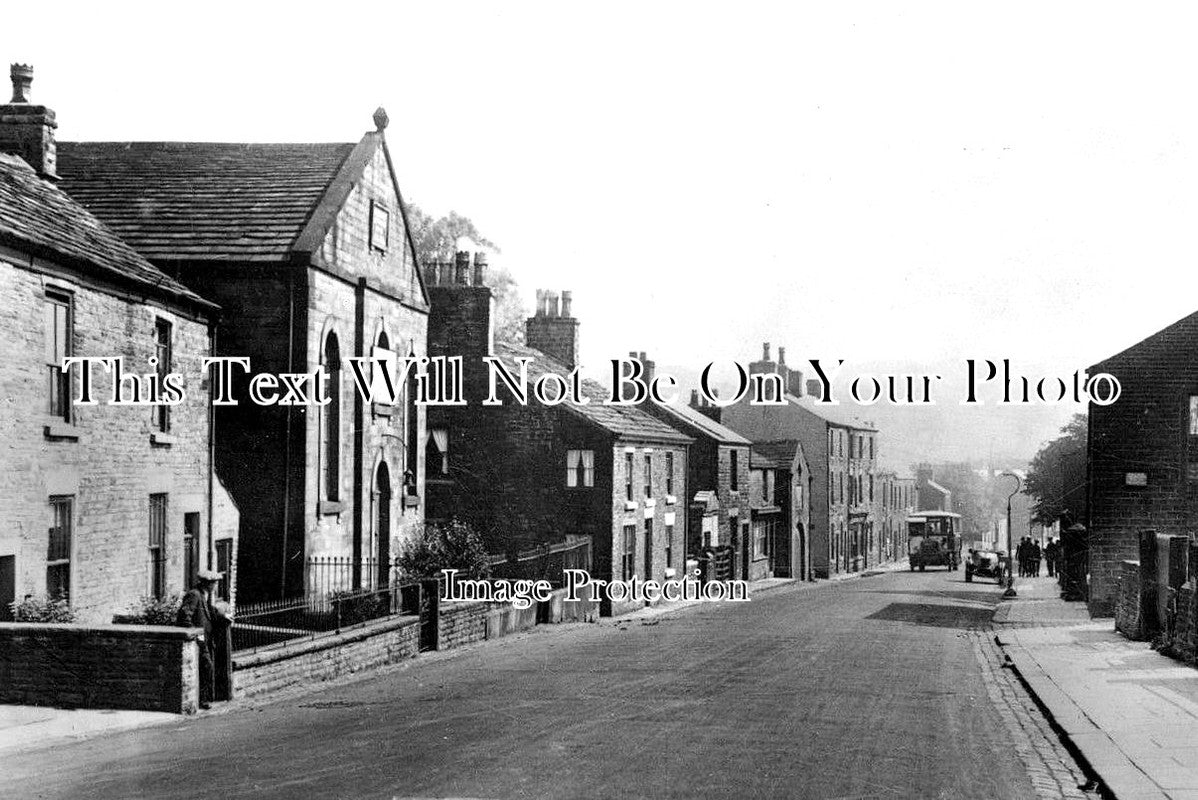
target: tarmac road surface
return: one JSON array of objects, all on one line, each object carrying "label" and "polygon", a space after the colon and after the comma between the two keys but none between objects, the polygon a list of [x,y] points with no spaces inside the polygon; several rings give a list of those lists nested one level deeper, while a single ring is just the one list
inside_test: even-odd
[{"label": "tarmac road surface", "polygon": [[964,584],[963,573],[936,569],[811,586],[790,585],[757,595],[750,603],[706,605],[593,625],[554,626],[460,651],[418,659],[316,692],[282,697],[164,725],[10,754],[0,763],[0,798],[136,798],[652,797],[971,798],[1024,800],[1038,795],[1014,751],[1018,734],[1005,724],[990,696],[972,631],[987,628],[1000,591],[992,582]]}]

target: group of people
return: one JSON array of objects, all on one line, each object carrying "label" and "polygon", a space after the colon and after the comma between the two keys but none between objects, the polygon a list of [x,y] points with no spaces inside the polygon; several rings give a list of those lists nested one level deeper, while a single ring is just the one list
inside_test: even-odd
[{"label": "group of people", "polygon": [[1018,561],[1020,577],[1038,577],[1040,572],[1040,566],[1042,559],[1047,563],[1047,576],[1056,576],[1060,557],[1060,544],[1054,539],[1050,538],[1044,547],[1029,537],[1024,537],[1016,548],[1016,556]]}]

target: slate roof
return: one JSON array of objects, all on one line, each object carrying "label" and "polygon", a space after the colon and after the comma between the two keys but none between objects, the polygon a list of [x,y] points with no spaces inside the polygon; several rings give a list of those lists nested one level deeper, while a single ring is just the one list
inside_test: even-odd
[{"label": "slate roof", "polygon": [[213,309],[217,307],[172,279],[154,266],[109,228],[55,184],[42,179],[24,160],[16,156],[0,154],[0,239],[86,272],[94,273],[127,286],[131,284],[193,305]]},{"label": "slate roof", "polygon": [[274,144],[165,142],[58,142],[60,185],[140,252],[152,260],[276,261],[290,257],[293,245],[355,147],[356,143]]},{"label": "slate roof", "polygon": [[796,440],[784,440],[769,442],[753,443],[750,452],[750,466],[778,467],[788,469],[792,466],[800,443]]},{"label": "slate roof", "polygon": [[715,421],[688,405],[676,405],[668,404],[660,406],[668,413],[682,420],[684,424],[689,424],[720,443],[746,446],[750,444],[749,440],[727,427]]},{"label": "slate roof", "polygon": [[929,479],[925,484],[927,487],[941,494],[946,497],[951,495],[951,491],[939,484]]},{"label": "slate roof", "polygon": [[863,430],[877,430],[875,425],[860,418],[846,409],[859,407],[851,401],[840,400],[840,405],[826,405],[818,403],[812,395],[805,395],[798,397],[788,393],[784,398],[789,402],[799,406],[821,418],[835,425]]},{"label": "slate roof", "polygon": [[[575,414],[621,438],[667,443],[687,444],[694,440],[635,406],[605,405],[604,400],[609,397],[609,391],[596,381],[582,380],[582,396],[590,398],[590,403],[583,405],[567,401],[557,407]],[[493,354],[508,363],[510,369],[515,369],[514,359],[522,356],[533,359],[528,365],[528,383],[530,388],[541,375],[552,372],[565,376],[570,372],[567,367],[541,351],[526,346],[496,343]]]}]

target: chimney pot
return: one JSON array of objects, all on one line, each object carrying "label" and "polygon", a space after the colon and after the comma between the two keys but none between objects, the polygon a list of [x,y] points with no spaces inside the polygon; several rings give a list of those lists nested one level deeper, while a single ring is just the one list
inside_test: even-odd
[{"label": "chimney pot", "polygon": [[560,317],[559,306],[560,298],[558,292],[550,290],[546,293],[548,298],[547,305],[547,316],[557,318],[555,317]]},{"label": "chimney pot", "polygon": [[778,362],[780,365],[785,364],[785,347],[781,346],[778,349]]},{"label": "chimney pot", "polygon": [[561,316],[564,318],[572,318],[572,290],[563,290],[561,294]]},{"label": "chimney pot", "polygon": [[473,281],[473,286],[484,286],[486,281],[487,265],[487,257],[485,253],[480,251],[474,254]]},{"label": "chimney pot", "polygon": [[470,254],[465,251],[458,251],[455,256],[455,285],[464,286],[468,284],[470,264]]},{"label": "chimney pot", "polygon": [[26,104],[30,102],[31,86],[33,75],[33,69],[31,65],[17,64],[12,64],[10,72],[13,89],[13,93],[11,103],[17,103]]},{"label": "chimney pot", "polygon": [[27,163],[44,179],[57,181],[57,154],[55,136],[57,125],[55,113],[48,107],[30,104],[30,93],[33,74],[33,67],[23,64],[12,64],[10,73],[13,87],[12,99],[8,105],[9,111],[0,122],[0,151],[19,156]]},{"label": "chimney pot", "polygon": [[699,406],[699,395],[698,390],[692,388],[691,395],[690,406],[693,408]]},{"label": "chimney pot", "polygon": [[766,342],[763,345],[763,355],[762,360],[768,362],[770,359],[770,343]]}]

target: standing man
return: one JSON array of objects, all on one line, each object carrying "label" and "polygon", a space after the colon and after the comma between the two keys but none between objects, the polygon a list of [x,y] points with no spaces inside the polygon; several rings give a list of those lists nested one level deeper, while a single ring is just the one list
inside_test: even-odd
[{"label": "standing man", "polygon": [[212,593],[223,574],[210,570],[200,570],[197,575],[196,587],[186,592],[176,619],[178,626],[203,629],[204,633],[199,642],[199,705],[201,709],[209,709],[214,696],[215,668],[213,630],[216,625],[227,623],[227,618],[212,604]]},{"label": "standing man", "polygon": [[1051,577],[1056,575],[1056,565],[1059,553],[1059,545],[1054,539],[1050,537],[1044,551],[1047,568],[1047,574]]}]

